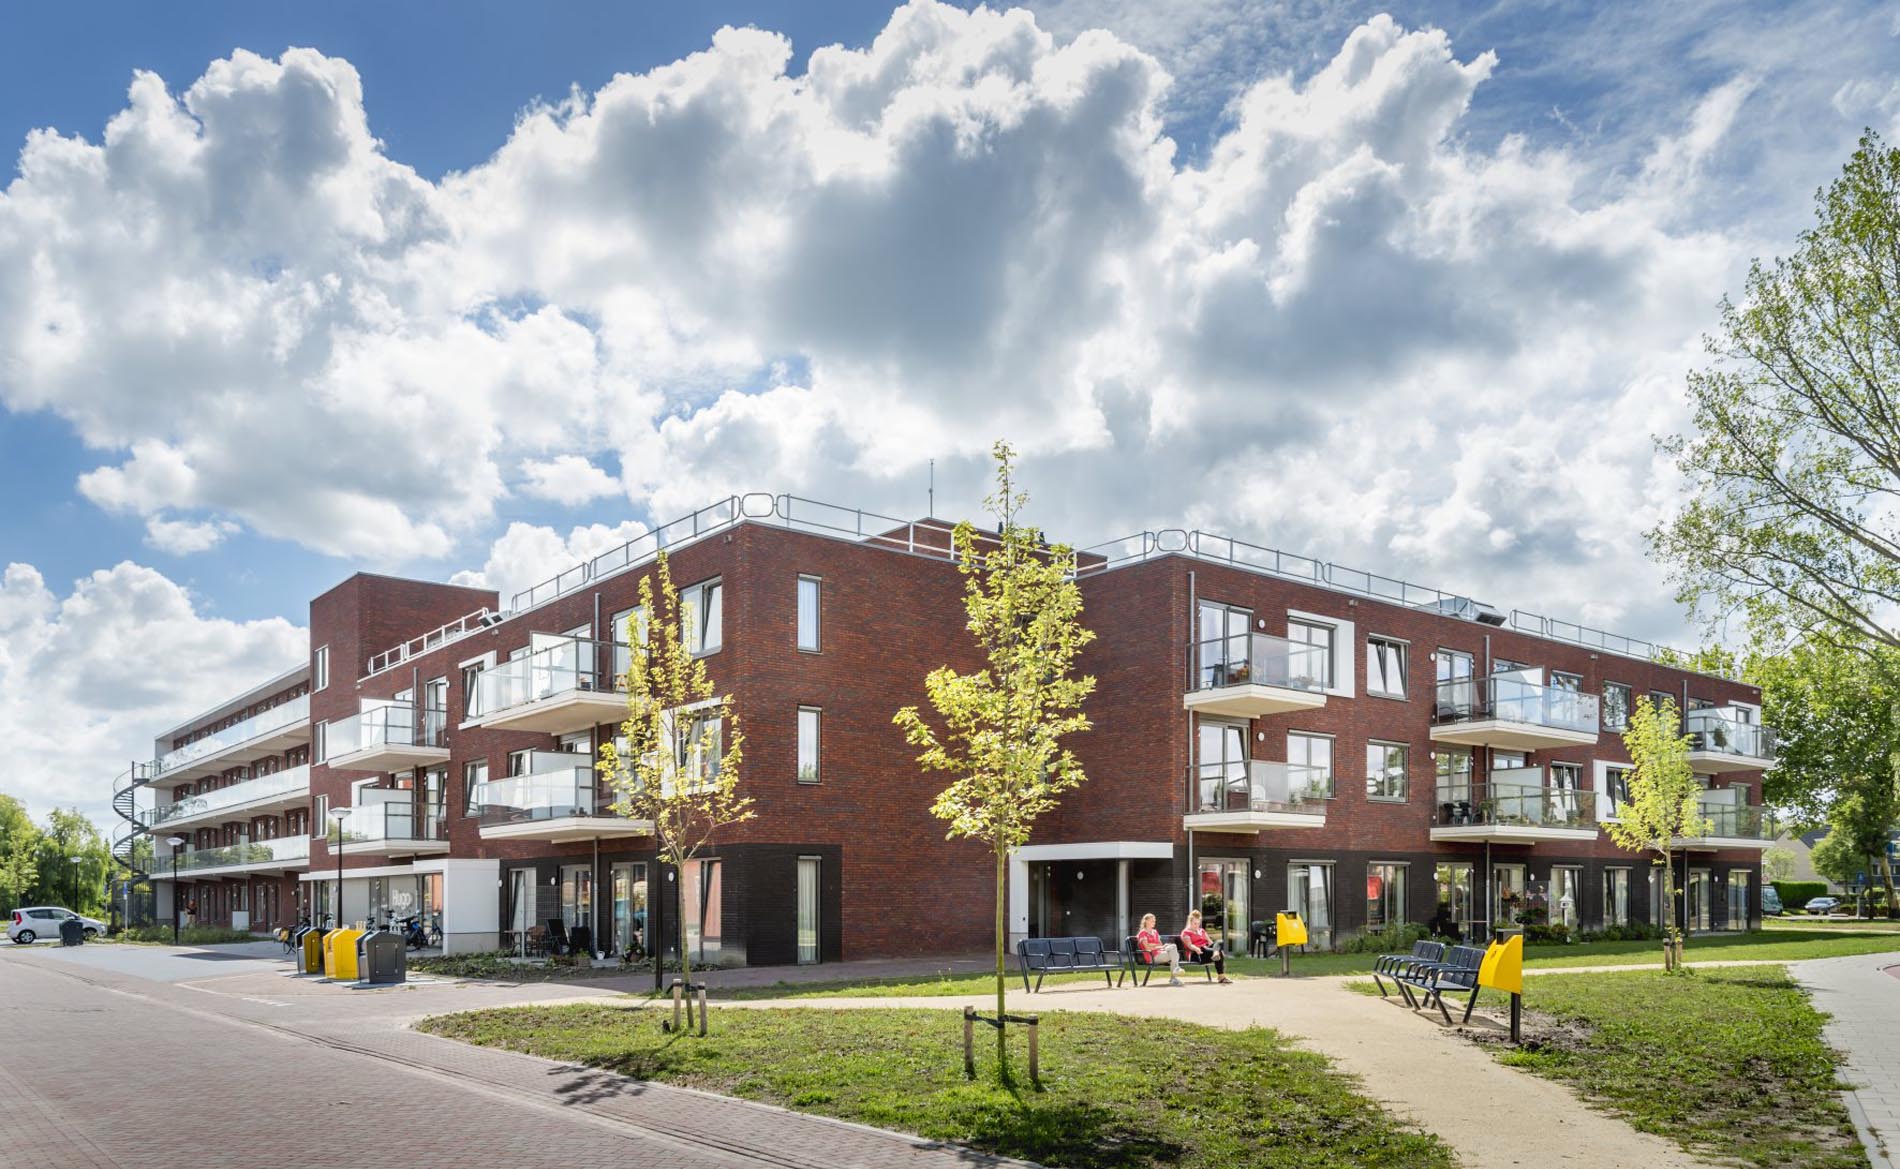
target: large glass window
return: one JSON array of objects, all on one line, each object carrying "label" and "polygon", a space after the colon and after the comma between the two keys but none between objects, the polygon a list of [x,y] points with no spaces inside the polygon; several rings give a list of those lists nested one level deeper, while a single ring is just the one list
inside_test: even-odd
[{"label": "large glass window", "polygon": [[682,878],[688,923],[687,942],[693,961],[717,962],[721,947],[722,921],[720,863],[717,859],[687,861]]},{"label": "large glass window", "polygon": [[1492,894],[1492,918],[1494,922],[1509,925],[1516,924],[1518,912],[1527,894],[1526,881],[1526,866],[1522,864],[1498,864],[1493,867]]},{"label": "large glass window", "polygon": [[1438,714],[1445,717],[1465,717],[1471,713],[1474,702],[1474,660],[1471,654],[1460,651],[1440,649],[1434,653],[1435,705]]},{"label": "large glass window", "polygon": [[1629,780],[1631,769],[1624,766],[1608,766],[1605,770],[1602,816],[1614,818],[1621,814],[1621,810],[1629,801]]},{"label": "large glass window", "polygon": [[1602,706],[1602,725],[1605,730],[1621,732],[1627,729],[1632,703],[1632,691],[1628,685],[1608,681],[1604,687]]},{"label": "large glass window", "polygon": [[1549,788],[1550,809],[1554,817],[1565,823],[1574,823],[1579,820],[1581,808],[1581,765],[1576,763],[1555,762],[1550,765]]},{"label": "large glass window", "polygon": [[1575,930],[1580,924],[1582,909],[1582,868],[1573,866],[1554,866],[1552,872],[1549,910],[1551,922]]},{"label": "large glass window", "polygon": [[797,713],[797,780],[801,783],[818,783],[820,776],[820,712],[817,708],[801,707]]},{"label": "large glass window", "polygon": [[1400,863],[1374,862],[1367,866],[1367,931],[1373,932],[1406,920],[1405,903],[1405,888],[1406,866]]},{"label": "large glass window", "polygon": [[1604,925],[1609,926],[1624,926],[1629,924],[1629,890],[1630,870],[1626,868],[1613,868],[1604,870]]},{"label": "large glass window", "polygon": [[588,865],[563,866],[561,870],[561,918],[570,930],[578,926],[591,927],[593,900],[593,871]]},{"label": "large glass window", "polygon": [[619,863],[611,867],[614,953],[624,955],[636,949],[645,950],[648,890],[645,863]]},{"label": "large glass window", "polygon": [[1296,862],[1288,865],[1288,909],[1300,913],[1307,926],[1310,946],[1320,949],[1330,949],[1333,941],[1333,865],[1328,862]]},{"label": "large glass window", "polygon": [[1246,681],[1248,676],[1252,615],[1250,610],[1213,602],[1203,601],[1198,604],[1196,649],[1200,688],[1218,687]]},{"label": "large glass window", "polygon": [[1314,655],[1318,660],[1321,672],[1320,682],[1323,689],[1333,689],[1336,685],[1336,672],[1334,658],[1335,627],[1329,624],[1300,620],[1288,620],[1288,640],[1295,644],[1304,644],[1318,647]]},{"label": "large glass window", "polygon": [[1446,924],[1456,931],[1455,937],[1473,937],[1472,926],[1478,922],[1473,884],[1473,865],[1461,862],[1437,863],[1434,868],[1434,880],[1436,892],[1436,908],[1434,919],[1442,930]]},{"label": "large glass window", "polygon": [[800,964],[815,964],[820,960],[819,951],[820,857],[801,857],[797,859],[796,878],[796,961]]},{"label": "large glass window", "polygon": [[316,691],[322,690],[328,687],[330,679],[329,656],[329,646],[320,646],[315,652],[313,666],[313,680],[312,689]]},{"label": "large glass window", "polygon": [[488,778],[489,765],[486,760],[464,763],[465,814],[473,815],[479,812],[477,801],[482,786]]},{"label": "large glass window", "polygon": [[[1436,799],[1442,805],[1451,805],[1450,809],[1440,809],[1454,815],[1461,812],[1467,815],[1472,811],[1473,793],[1473,761],[1469,749],[1441,749],[1433,753],[1437,788]],[[1448,816],[1443,823],[1464,822]]]},{"label": "large glass window", "polygon": [[680,592],[682,631],[682,638],[688,651],[696,655],[712,654],[722,647],[723,631],[722,606],[722,581],[715,579],[690,586]]},{"label": "large glass window", "polygon": [[800,576],[797,581],[797,649],[809,652],[818,652],[820,648],[820,602],[821,586],[819,578],[811,576]]},{"label": "large glass window", "polygon": [[616,612],[612,618],[609,639],[613,645],[613,667],[617,687],[625,689],[624,679],[632,667],[632,646],[646,644],[648,631],[646,612],[642,605]]},{"label": "large glass window", "polygon": [[460,674],[463,696],[462,713],[465,718],[474,715],[478,700],[479,680],[484,670],[484,664],[476,662],[461,667]]},{"label": "large glass window", "polygon": [[1403,801],[1408,797],[1408,770],[1409,748],[1402,744],[1372,741],[1367,744],[1366,753],[1367,795],[1369,799]]},{"label": "large glass window", "polygon": [[1367,689],[1369,693],[1404,699],[1407,695],[1406,674],[1407,646],[1401,641],[1375,636],[1367,639]]},{"label": "large glass window", "polygon": [[1230,790],[1247,791],[1248,744],[1246,724],[1223,722],[1204,717],[1198,720],[1196,770],[1200,811],[1226,810],[1226,795]]},{"label": "large glass window", "polygon": [[1295,732],[1288,735],[1288,757],[1289,768],[1302,776],[1302,783],[1318,787],[1328,799],[1336,795],[1333,754],[1333,738],[1328,736]]}]

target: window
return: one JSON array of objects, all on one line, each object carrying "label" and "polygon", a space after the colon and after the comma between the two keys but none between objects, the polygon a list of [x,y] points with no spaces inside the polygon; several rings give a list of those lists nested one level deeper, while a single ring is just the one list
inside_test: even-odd
[{"label": "window", "polygon": [[320,764],[327,760],[327,721],[317,721],[312,728],[312,743],[311,752],[312,762]]},{"label": "window", "polygon": [[680,591],[682,638],[689,652],[697,656],[718,652],[722,645],[722,583],[718,578],[691,586]]},{"label": "window", "polygon": [[1549,898],[1549,919],[1554,924],[1560,924],[1572,930],[1578,928],[1581,918],[1582,867],[1573,866],[1553,866]]},{"label": "window", "polygon": [[820,712],[818,708],[800,707],[797,713],[797,781],[801,783],[818,783],[820,774]]},{"label": "window", "polygon": [[1631,688],[1624,684],[1609,682],[1604,685],[1602,708],[1602,725],[1605,730],[1622,732],[1627,729],[1631,703]]},{"label": "window", "polygon": [[313,665],[313,690],[325,690],[329,684],[329,648],[326,644],[315,651]]},{"label": "window", "polygon": [[797,619],[797,649],[808,652],[818,652],[820,647],[820,579],[812,576],[800,576],[797,580],[796,597]]},{"label": "window", "polygon": [[1407,773],[1409,749],[1406,745],[1373,741],[1366,745],[1366,783],[1368,800],[1405,801],[1408,795]]},{"label": "window", "polygon": [[484,786],[488,778],[489,765],[486,760],[464,763],[465,813],[473,815],[480,811],[480,801],[486,797]]},{"label": "window", "polygon": [[1581,693],[1582,679],[1580,675],[1556,671],[1552,671],[1550,678],[1551,689],[1572,693]]},{"label": "window", "polygon": [[1407,646],[1403,642],[1375,636],[1367,639],[1367,689],[1369,693],[1398,698],[1407,697],[1406,668]]},{"label": "window", "polygon": [[479,662],[462,666],[460,672],[463,695],[463,717],[472,717],[478,715],[480,679],[485,668],[483,663]]},{"label": "window", "polygon": [[1474,660],[1471,654],[1460,651],[1441,649],[1434,652],[1435,698],[1436,713],[1441,717],[1468,717],[1472,712],[1474,700]]},{"label": "window", "polygon": [[819,960],[819,927],[820,857],[798,857],[796,864],[796,961],[800,964],[816,964]]},{"label": "window", "polygon": [[611,619],[610,640],[613,644],[613,668],[616,680],[616,687],[625,690],[624,679],[632,667],[632,645],[646,645],[648,640],[648,627],[646,611],[642,605],[617,612]]},{"label": "window", "polygon": [[1630,870],[1626,868],[1613,868],[1604,870],[1604,926],[1624,926],[1629,924],[1629,886]]},{"label": "window", "polygon": [[696,784],[708,781],[717,775],[723,755],[723,716],[713,713],[691,717],[685,731],[677,737],[675,763],[678,774],[685,776],[687,782]]},{"label": "window", "polygon": [[1610,765],[1605,768],[1603,790],[1604,802],[1603,815],[1614,818],[1621,814],[1621,810],[1629,801],[1629,778],[1631,769],[1624,766]]},{"label": "window", "polygon": [[1550,766],[1549,791],[1549,810],[1555,823],[1564,824],[1577,824],[1581,817],[1581,764],[1554,761]]},{"label": "window", "polygon": [[1435,750],[1434,761],[1437,786],[1436,800],[1440,804],[1445,823],[1462,823],[1471,815],[1473,796],[1472,784],[1473,768],[1472,755],[1468,749]]},{"label": "window", "polygon": [[1294,732],[1288,735],[1288,762],[1294,790],[1307,789],[1316,790],[1327,798],[1335,796],[1332,737]]},{"label": "window", "polygon": [[524,749],[510,752],[508,756],[507,775],[512,778],[527,774],[532,751]]},{"label": "window", "polygon": [[328,834],[328,822],[329,800],[327,795],[320,795],[316,797],[315,814],[311,835]]},{"label": "window", "polygon": [[1398,863],[1375,862],[1367,865],[1367,932],[1376,932],[1390,925],[1405,922],[1405,885],[1406,865]]},{"label": "window", "polygon": [[1450,862],[1436,864],[1434,872],[1437,911],[1433,920],[1447,922],[1462,934],[1469,936],[1473,925],[1478,921],[1473,884],[1473,866],[1469,863]]},{"label": "window", "polygon": [[1203,689],[1245,683],[1250,680],[1252,611],[1216,602],[1201,601],[1197,609],[1196,659],[1199,688]]},{"label": "window", "polygon": [[[1311,668],[1319,671],[1318,680],[1322,689],[1333,689],[1336,685],[1333,653],[1335,630],[1333,626],[1309,621],[1289,620],[1288,640],[1296,645],[1307,645],[1318,647],[1310,654]],[[1294,673],[1303,673],[1297,667]]]},{"label": "window", "polygon": [[1310,944],[1315,948],[1324,950],[1332,947],[1333,864],[1329,862],[1292,862],[1287,867],[1287,908],[1300,914],[1307,926]]},{"label": "window", "polygon": [[1674,697],[1666,691],[1651,690],[1649,694],[1652,706],[1659,710],[1666,704],[1676,704]]}]

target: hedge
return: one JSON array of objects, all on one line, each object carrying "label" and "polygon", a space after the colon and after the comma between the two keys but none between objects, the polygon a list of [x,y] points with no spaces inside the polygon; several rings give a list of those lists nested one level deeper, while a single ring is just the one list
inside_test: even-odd
[{"label": "hedge", "polygon": [[1817,897],[1828,895],[1828,884],[1823,881],[1806,881],[1776,880],[1771,883],[1786,910],[1797,910],[1805,907],[1808,901]]}]

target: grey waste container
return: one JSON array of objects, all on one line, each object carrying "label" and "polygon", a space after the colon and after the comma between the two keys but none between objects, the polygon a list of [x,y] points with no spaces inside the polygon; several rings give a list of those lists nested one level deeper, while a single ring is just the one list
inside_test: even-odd
[{"label": "grey waste container", "polygon": [[406,981],[406,947],[400,934],[385,929],[366,934],[359,943],[359,976],[363,981],[373,984],[399,984]]},{"label": "grey waste container", "polygon": [[60,938],[63,945],[80,945],[84,943],[84,926],[82,922],[76,919],[66,919],[61,922],[59,929]]}]

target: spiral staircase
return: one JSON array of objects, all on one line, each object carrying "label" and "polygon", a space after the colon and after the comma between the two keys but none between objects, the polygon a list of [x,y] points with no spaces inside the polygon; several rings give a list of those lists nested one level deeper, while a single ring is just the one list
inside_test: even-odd
[{"label": "spiral staircase", "polygon": [[[138,839],[151,837],[150,813],[141,811],[137,803],[137,793],[154,778],[155,769],[151,763],[133,764],[114,780],[112,808],[126,822],[114,833],[110,848],[111,855],[122,873],[122,880],[132,886],[149,885],[150,874],[140,862],[137,845]],[[147,924],[155,909],[155,900],[147,894],[140,897],[123,899],[127,914],[125,925]],[[145,849],[147,858],[152,854],[152,849]]]}]

